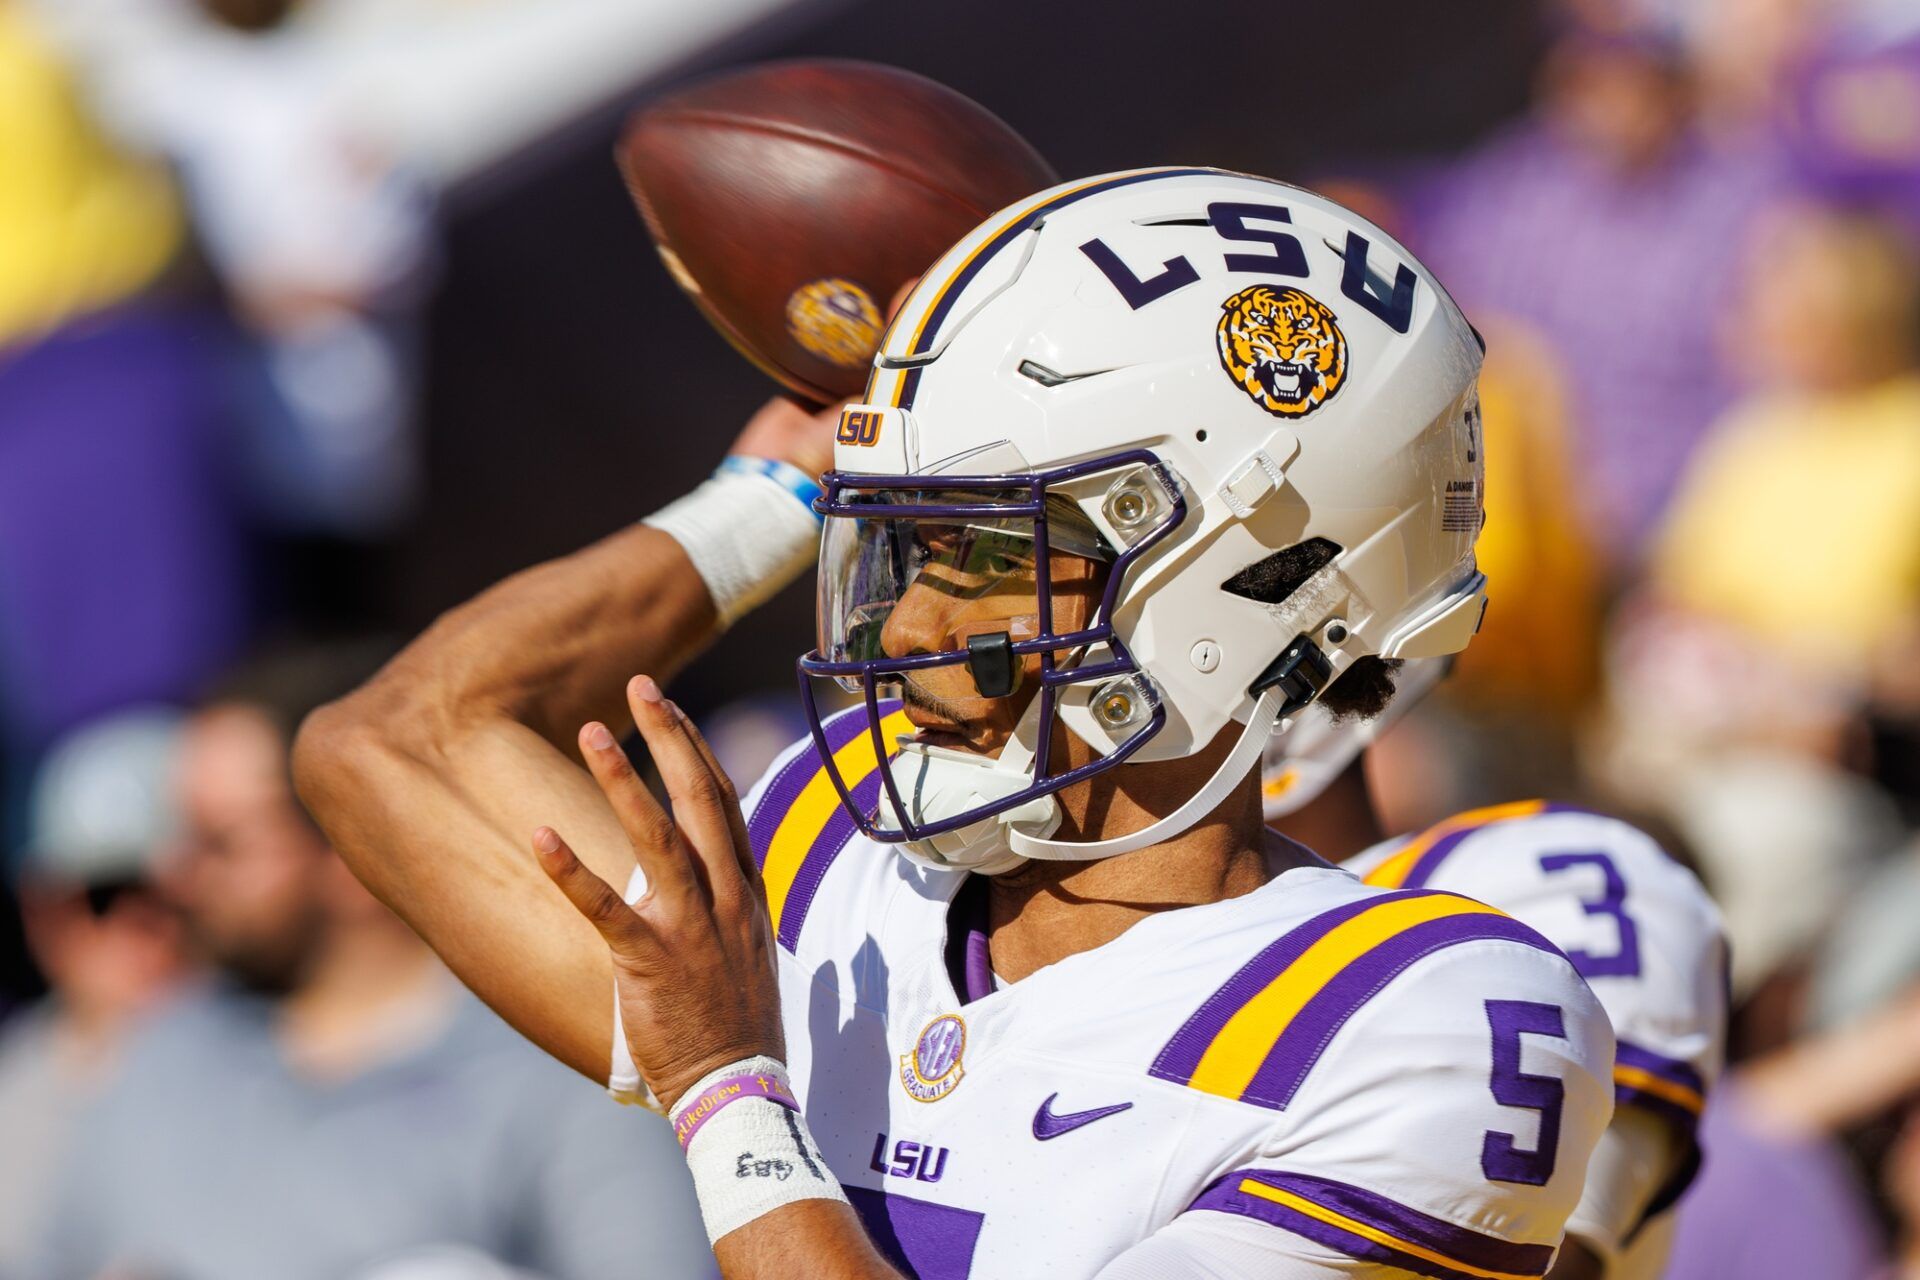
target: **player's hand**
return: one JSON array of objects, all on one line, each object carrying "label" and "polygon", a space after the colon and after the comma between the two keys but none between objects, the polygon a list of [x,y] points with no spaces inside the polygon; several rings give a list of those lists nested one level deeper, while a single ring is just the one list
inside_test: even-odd
[{"label": "player's hand", "polygon": [[842,407],[838,404],[816,411],[810,410],[791,398],[778,395],[755,413],[730,449],[730,453],[787,462],[816,477],[832,468],[834,435]]},{"label": "player's hand", "polygon": [[732,786],[693,725],[647,676],[636,676],[626,688],[634,719],[664,780],[674,811],[669,815],[650,793],[605,725],[589,722],[578,735],[583,758],[620,819],[649,888],[633,905],[582,863],[556,831],[542,826],[532,841],[540,864],[576,909],[593,924],[609,948],[629,1048],[641,1074],[657,1098],[670,1109],[686,1089],[716,1068],[760,1053],[784,1060],[772,931],[745,824]]}]

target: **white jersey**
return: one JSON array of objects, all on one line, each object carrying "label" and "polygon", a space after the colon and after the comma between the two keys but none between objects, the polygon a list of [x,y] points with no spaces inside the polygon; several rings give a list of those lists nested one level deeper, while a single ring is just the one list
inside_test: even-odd
[{"label": "white jersey", "polygon": [[1680,1166],[1653,1193],[1644,1232],[1634,1231],[1609,1277],[1625,1280],[1660,1274],[1670,1224],[1658,1218],[1685,1189],[1698,1163],[1694,1132],[1706,1095],[1723,1066],[1728,999],[1726,949],[1719,913],[1696,877],[1666,854],[1652,838],[1624,821],[1567,806],[1529,800],[1467,812],[1418,834],[1377,845],[1343,864],[1370,885],[1385,889],[1440,889],[1485,902],[1532,926],[1564,952],[1588,981],[1612,1022],[1618,1042],[1614,1079],[1617,1105],[1649,1112],[1668,1121],[1679,1138]]},{"label": "white jersey", "polygon": [[[880,1247],[915,1277],[1092,1276],[1143,1242],[1207,1237],[1195,1224],[1215,1223],[1243,1259],[1306,1260],[1284,1274],[1401,1275],[1513,1280],[1549,1269],[1593,1147],[1612,1113],[1612,1036],[1606,1016],[1567,958],[1527,925],[1451,893],[1378,891],[1331,865],[1292,869],[1240,899],[1150,915],[1112,942],[996,987],[980,930],[968,930],[964,908],[983,899],[964,873],[924,870],[857,832],[809,740],[786,752],[745,805],[778,941],[790,1070],[814,1138]],[[863,713],[830,720],[826,736],[858,803],[872,804],[880,782]],[[908,726],[891,711],[885,740]]]}]

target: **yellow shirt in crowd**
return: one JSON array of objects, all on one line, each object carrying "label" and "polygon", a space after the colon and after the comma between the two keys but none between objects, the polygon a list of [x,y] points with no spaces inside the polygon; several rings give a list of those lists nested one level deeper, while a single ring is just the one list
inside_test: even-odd
[{"label": "yellow shirt in crowd", "polygon": [[1475,555],[1489,582],[1489,606],[1481,631],[1460,659],[1450,687],[1468,702],[1524,709],[1530,716],[1569,717],[1591,692],[1595,677],[1594,639],[1599,625],[1599,565],[1577,522],[1561,375],[1545,346],[1511,321],[1488,320],[1488,355],[1479,380],[1485,445],[1485,522]]},{"label": "yellow shirt in crowd", "polygon": [[166,174],[157,167],[139,163],[116,151],[83,116],[68,77],[19,6],[0,0],[0,153],[6,170],[0,185],[0,347],[136,292],[157,277],[182,240],[182,217]]},{"label": "yellow shirt in crowd", "polygon": [[1697,455],[1660,538],[1653,567],[1655,584],[1678,605],[1740,627],[1755,639],[1792,657],[1858,666],[1920,611],[1920,374],[1910,374],[1856,393],[1828,396],[1765,396],[1732,413]]}]

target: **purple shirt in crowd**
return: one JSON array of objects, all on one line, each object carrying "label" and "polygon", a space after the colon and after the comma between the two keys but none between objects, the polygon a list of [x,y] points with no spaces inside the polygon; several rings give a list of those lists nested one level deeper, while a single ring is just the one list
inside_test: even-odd
[{"label": "purple shirt in crowd", "polygon": [[1471,315],[1500,315],[1526,322],[1556,350],[1569,381],[1575,473],[1585,479],[1578,499],[1595,543],[1618,565],[1632,561],[1650,533],[1694,444],[1730,398],[1716,333],[1754,212],[1781,190],[1780,167],[1759,150],[1741,154],[1683,141],[1661,167],[1625,177],[1561,138],[1547,125],[1532,122],[1494,140],[1453,170],[1429,193],[1416,248]]},{"label": "purple shirt in crowd", "polygon": [[29,756],[84,719],[132,702],[188,699],[240,649],[247,623],[244,546],[226,472],[232,426],[225,395],[228,332],[211,313],[190,307],[145,301],[98,313],[23,346],[0,351],[0,724],[8,744]]},{"label": "purple shirt in crowd", "polygon": [[1880,1232],[1868,1210],[1865,1196],[1837,1149],[1824,1142],[1789,1143],[1757,1134],[1743,1116],[1737,1091],[1724,1089],[1706,1110],[1700,1138],[1705,1157],[1701,1173],[1682,1204],[1665,1280],[1865,1280],[1880,1275],[1885,1264]]}]

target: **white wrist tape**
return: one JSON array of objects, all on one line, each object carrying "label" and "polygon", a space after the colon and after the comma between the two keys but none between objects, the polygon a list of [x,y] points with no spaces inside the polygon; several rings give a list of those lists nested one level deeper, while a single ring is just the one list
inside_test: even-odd
[{"label": "white wrist tape", "polygon": [[811,1199],[848,1200],[812,1138],[798,1109],[773,1100],[775,1096],[793,1097],[783,1064],[769,1057],[757,1055],[710,1073],[686,1092],[676,1110],[673,1123],[686,1142],[686,1154],[710,1243],[785,1204]]},{"label": "white wrist tape", "polygon": [[820,489],[796,467],[760,459],[729,457],[709,481],[644,520],[647,525],[663,530],[681,543],[707,587],[725,627],[779,591],[816,561],[821,523],[809,504]]}]

